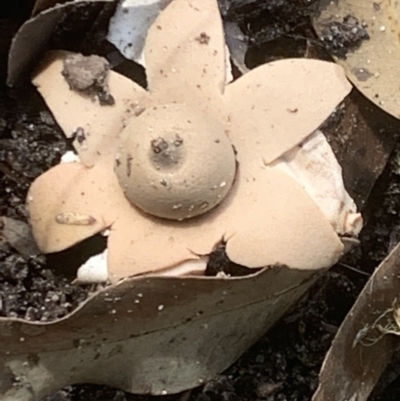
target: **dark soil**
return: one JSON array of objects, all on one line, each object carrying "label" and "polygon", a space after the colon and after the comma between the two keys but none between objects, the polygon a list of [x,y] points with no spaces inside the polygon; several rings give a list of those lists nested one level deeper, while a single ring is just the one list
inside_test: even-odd
[{"label": "dark soil", "polygon": [[321,38],[325,46],[330,53],[341,58],[346,58],[346,54],[350,50],[354,51],[361,45],[362,41],[369,39],[369,36],[366,27],[361,23],[353,15],[347,15],[341,23],[333,22],[324,28]]},{"label": "dark soil", "polygon": [[[296,308],[278,324],[229,369],[204,386],[179,395],[162,397],[166,401],[253,401],[257,400],[280,401],[309,401],[318,383],[318,375],[323,359],[340,324],[370,275],[379,263],[400,239],[400,187],[398,183],[400,174],[400,146],[396,146],[385,170],[377,182],[364,210],[367,224],[361,234],[361,246],[352,251],[344,260],[322,276]],[[58,163],[62,154],[72,147],[62,134],[45,105],[31,86],[12,90],[3,85],[0,89],[0,215],[26,221],[25,197],[30,184],[37,176]],[[32,320],[48,321],[64,316],[82,302],[94,288],[90,286],[79,286],[70,284],[76,268],[90,256],[104,249],[104,241],[100,236],[91,239],[73,250],[74,258],[70,250],[47,258],[41,255],[26,257],[21,255],[0,236],[0,316],[12,316]],[[315,36],[308,17],[316,2],[312,0],[274,0],[268,1],[220,0],[225,20],[238,21],[250,44],[251,66],[257,65],[257,59],[269,60],[285,56],[299,56],[299,48],[305,44],[307,37],[322,53],[324,47]],[[119,56],[111,45],[105,43],[101,26],[90,30],[90,35],[80,32],[81,37],[69,41],[66,47],[88,54],[88,50],[99,49],[96,53],[109,59],[112,66],[122,73],[127,71],[145,85],[143,70]],[[159,397],[134,396],[118,390],[88,384],[68,387],[42,401],[153,401]],[[0,43],[0,72],[3,83],[5,79],[6,49],[19,24],[28,16],[32,1],[23,9],[8,0],[10,12],[0,12],[0,26],[6,34]],[[379,389],[370,400],[377,401],[397,400],[400,380],[396,381],[398,364],[395,360],[382,379]],[[221,249],[208,269],[212,274],[225,269],[226,259]],[[67,40],[60,30],[55,37],[58,43]],[[229,266],[240,275],[247,273],[239,266]],[[287,55],[282,47],[295,50]],[[352,171],[344,171],[345,175],[351,175]]]}]

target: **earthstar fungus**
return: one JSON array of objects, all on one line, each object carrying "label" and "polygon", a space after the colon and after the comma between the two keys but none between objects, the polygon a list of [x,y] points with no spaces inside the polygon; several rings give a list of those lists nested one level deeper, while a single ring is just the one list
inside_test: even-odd
[{"label": "earthstar fungus", "polygon": [[[74,146],[81,161],[60,164],[39,177],[31,186],[28,196],[30,219],[36,241],[45,254],[62,250],[108,228],[108,278],[113,282],[125,277],[149,273],[165,274],[211,253],[220,242],[225,242],[228,258],[251,269],[280,264],[299,269],[317,269],[331,266],[338,260],[344,249],[340,235],[356,236],[361,228],[362,220],[343,185],[340,168],[325,138],[318,128],[350,90],[342,69],[335,64],[317,60],[289,59],[266,64],[227,84],[225,74],[226,53],[221,19],[216,0],[174,0],[158,17],[149,30],[144,51],[149,90],[110,70],[106,87],[114,100],[113,105],[102,105],[96,100],[70,89],[62,74],[67,52],[52,53],[33,81],[46,101],[67,137],[75,137]],[[190,275],[191,267],[179,272]]]}]

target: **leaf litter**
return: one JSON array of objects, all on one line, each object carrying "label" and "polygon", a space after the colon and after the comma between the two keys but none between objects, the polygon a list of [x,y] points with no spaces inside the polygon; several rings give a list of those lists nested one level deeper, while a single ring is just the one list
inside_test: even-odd
[{"label": "leaf litter", "polygon": [[[241,379],[240,380],[241,375],[239,373],[235,378],[239,381],[235,383],[231,378],[230,380],[228,376],[221,375],[219,379],[217,378],[215,382],[211,382],[207,387],[200,391],[200,393],[194,394],[194,397],[201,397],[198,399],[210,399],[210,397],[214,397],[219,394],[221,395],[223,391],[226,397],[228,393],[230,397],[238,397],[237,389]],[[378,216],[378,227],[381,223],[381,228],[377,227],[381,230],[381,235],[378,242],[379,242],[378,247],[382,249],[378,254],[378,259],[379,259],[379,253],[381,254],[383,255],[388,249],[388,244],[396,241],[396,221],[392,221],[388,224],[385,225],[383,221],[385,218]],[[131,397],[127,395],[122,395],[121,393],[110,390],[100,390],[93,387],[91,390],[86,387],[79,388],[64,391],[64,396],[61,392],[57,397],[74,397],[74,400],[89,394],[93,397],[96,392],[103,391],[106,393],[111,394],[110,397],[119,397],[122,399],[121,397]],[[270,391],[278,397],[279,389],[283,389],[284,392],[286,392],[288,399],[292,399],[289,397],[296,397],[296,390],[293,389],[288,391],[287,383],[285,386],[285,380],[283,385],[281,380],[277,380],[273,385],[269,382],[263,386],[259,384],[258,397],[262,397],[262,395],[268,396]],[[395,209],[395,199],[393,195],[387,194],[385,196],[392,200],[384,206],[384,210],[390,210]],[[294,318],[292,314],[291,319],[294,319],[294,322],[301,322],[302,318],[299,319],[294,313]],[[369,235],[373,237],[375,235],[374,230],[371,230],[371,234],[366,233],[367,237]],[[254,384],[251,378],[247,376],[242,376],[242,380],[246,377],[250,382]],[[368,270],[369,266],[373,266],[374,261],[372,261],[366,265]],[[262,363],[253,361],[253,366],[259,365]],[[349,256],[350,260],[349,263],[354,264],[354,260],[351,259],[352,255]],[[261,361],[262,357],[258,354],[255,358]],[[265,380],[271,379],[271,375],[264,377],[264,381]],[[245,398],[250,392],[241,395]],[[310,312],[309,306],[304,309]],[[396,191],[396,188],[392,188],[393,191]],[[337,273],[334,272],[330,274],[334,275]],[[294,332],[298,332],[298,329],[295,329]],[[304,333],[304,329],[299,331]],[[274,334],[272,333],[270,339]],[[286,380],[289,380],[287,376]],[[285,326],[285,323],[282,324]],[[267,390],[270,389],[272,388],[272,390]],[[303,309],[303,312],[299,313],[304,313]],[[268,335],[266,338],[268,339]],[[233,372],[235,368],[234,366]],[[279,326],[278,331],[279,333]]]},{"label": "leaf litter", "polygon": [[400,99],[398,95],[398,87],[394,83],[400,80],[399,66],[400,62],[399,30],[400,6],[398,2],[385,0],[379,2],[351,0],[341,0],[337,1],[321,1],[318,14],[313,20],[314,26],[320,38],[337,62],[345,68],[347,75],[354,85],[372,102],[395,117],[400,119]]}]

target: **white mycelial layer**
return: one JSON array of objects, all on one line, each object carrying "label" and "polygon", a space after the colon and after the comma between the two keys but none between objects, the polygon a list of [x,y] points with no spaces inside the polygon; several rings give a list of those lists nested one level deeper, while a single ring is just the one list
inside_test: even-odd
[{"label": "white mycelial layer", "polygon": [[105,283],[108,279],[108,272],[107,261],[108,251],[106,248],[102,253],[95,255],[91,257],[81,266],[79,268],[77,272],[77,278],[74,282],[83,283]]},{"label": "white mycelial layer", "polygon": [[324,134],[320,131],[316,129],[306,140],[277,159],[273,164],[280,168],[295,179],[299,183],[315,202],[338,234],[343,235],[357,236],[362,228],[362,219],[360,213],[357,213],[356,206],[352,198],[350,197],[345,188],[342,175],[342,169],[337,160]]},{"label": "white mycelial layer", "polygon": [[68,151],[64,153],[61,158],[60,163],[64,163],[79,162],[81,161],[78,154],[77,154],[72,151]]}]

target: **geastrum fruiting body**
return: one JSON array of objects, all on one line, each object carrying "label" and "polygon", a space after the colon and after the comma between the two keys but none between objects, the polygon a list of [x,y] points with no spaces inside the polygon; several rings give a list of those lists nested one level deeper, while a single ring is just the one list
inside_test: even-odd
[{"label": "geastrum fruiting body", "polygon": [[114,101],[114,105],[103,105],[94,97],[71,90],[62,73],[68,54],[54,53],[33,80],[68,138],[76,135],[74,145],[81,162],[60,164],[38,178],[29,189],[28,204],[34,235],[41,250],[46,253],[63,250],[96,233],[108,229],[108,278],[114,282],[123,277],[153,272],[166,272],[211,253],[219,243],[225,242],[228,257],[234,262],[252,268],[280,265],[303,269],[327,268],[337,261],[344,249],[339,235],[357,235],[361,227],[361,218],[344,188],[340,168],[322,133],[316,130],[351,89],[340,67],[324,61],[305,59],[286,59],[262,66],[226,85],[224,36],[216,2],[212,0],[175,0],[158,17],[149,30],[144,51],[149,90],[114,72],[109,73],[107,86]]}]

